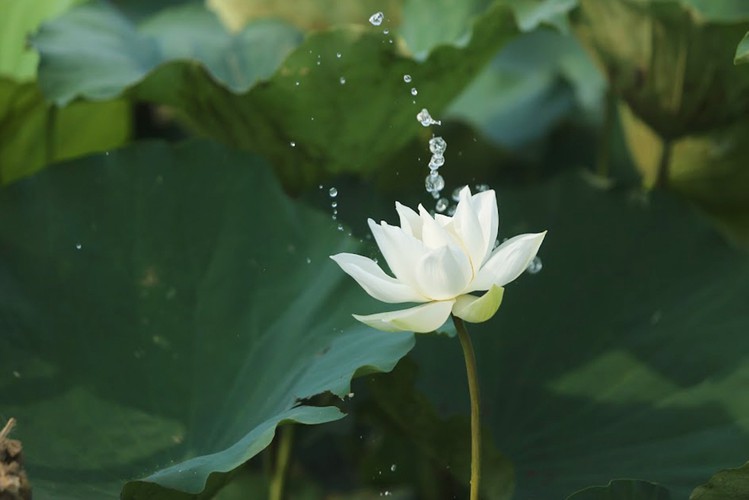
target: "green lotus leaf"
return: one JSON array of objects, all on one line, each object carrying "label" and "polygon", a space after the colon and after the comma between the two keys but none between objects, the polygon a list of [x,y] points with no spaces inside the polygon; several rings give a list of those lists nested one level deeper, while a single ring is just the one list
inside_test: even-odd
[{"label": "green lotus leaf", "polygon": [[[519,498],[561,498],[592,484],[607,484],[612,475],[653,481],[668,489],[675,498],[686,498],[694,487],[717,470],[744,462],[749,444],[749,406],[743,394],[749,370],[749,318],[746,314],[746,298],[749,294],[749,258],[724,242],[708,223],[683,202],[655,192],[644,200],[642,192],[600,191],[570,173],[533,187],[498,187],[502,225],[499,238],[546,229],[548,233],[539,254],[544,268],[536,274],[527,274],[506,287],[502,308],[491,321],[470,326],[482,387],[482,419],[493,435],[495,446],[515,465],[515,494]],[[442,338],[423,338],[412,352],[420,367],[417,386],[443,415],[468,414],[469,408],[461,349]]]},{"label": "green lotus leaf", "polygon": [[361,243],[339,231],[330,217],[289,201],[262,160],[206,142],[173,147],[157,143],[144,144],[62,164],[0,190],[0,367],[0,406],[4,415],[15,416],[36,498],[81,500],[109,498],[207,498],[224,484],[228,474],[269,445],[277,426],[293,422],[315,425],[345,416],[334,406],[309,406],[308,399],[325,391],[341,397],[349,392],[350,380],[355,374],[389,370],[413,347],[413,334],[384,335],[366,328],[350,316],[366,297],[327,257],[335,252],[360,250]]},{"label": "green lotus leaf", "polygon": [[690,500],[740,500],[749,497],[749,464],[744,464],[742,467],[724,470],[713,475],[707,483],[696,488],[689,497]]},{"label": "green lotus leaf", "polygon": [[664,488],[656,484],[643,481],[631,480],[613,480],[606,486],[597,486],[586,488],[568,497],[567,500],[671,500],[671,494]]}]

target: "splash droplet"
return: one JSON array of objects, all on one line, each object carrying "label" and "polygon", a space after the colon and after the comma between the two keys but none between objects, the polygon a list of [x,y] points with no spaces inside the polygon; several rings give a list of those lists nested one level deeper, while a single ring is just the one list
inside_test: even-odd
[{"label": "splash droplet", "polygon": [[441,213],[445,211],[449,205],[449,200],[448,202],[447,198],[442,197],[436,202],[435,209],[437,212]]},{"label": "splash droplet", "polygon": [[373,26],[380,26],[382,23],[384,19],[384,13],[380,11],[379,11],[370,16],[369,21]]},{"label": "splash droplet", "polygon": [[444,189],[445,183],[444,178],[435,171],[426,176],[425,183],[425,187],[427,192],[432,193],[437,193]]},{"label": "splash droplet", "polygon": [[337,201],[332,201],[331,204],[331,208],[337,208],[338,204]]},{"label": "splash droplet", "polygon": [[528,266],[526,270],[529,274],[535,274],[539,273],[542,269],[543,268],[543,264],[540,258],[541,257],[535,256],[531,262]]},{"label": "splash droplet", "polygon": [[433,171],[439,169],[445,163],[445,159],[443,155],[439,154],[434,154],[431,158],[429,164],[429,168]]},{"label": "splash droplet", "polygon": [[416,96],[418,94],[418,90],[415,88],[411,88],[410,92],[412,96]]},{"label": "splash droplet", "polygon": [[388,29],[384,29],[383,32],[384,35],[388,35],[389,34],[389,30]]},{"label": "splash droplet", "polygon": [[345,77],[341,76],[339,79],[340,84],[343,85],[347,82],[346,81]]},{"label": "splash droplet", "polygon": [[335,198],[338,194],[338,190],[334,187],[331,187],[329,190],[329,195],[331,198]]},{"label": "splash droplet", "polygon": [[477,192],[484,192],[489,190],[490,188],[490,186],[486,184],[477,184],[475,187],[475,188]]},{"label": "splash droplet", "polygon": [[395,472],[397,468],[397,465],[396,464],[392,464],[390,468],[391,472]]},{"label": "splash droplet", "polygon": [[290,144],[291,147],[295,147],[296,145],[297,144],[293,141],[291,141]]},{"label": "splash droplet", "polygon": [[456,202],[460,200],[460,193],[465,186],[461,186],[454,189],[451,195],[452,200]]},{"label": "splash droplet", "polygon": [[82,248],[82,244],[80,243],[76,243],[75,247],[77,250],[81,250]]},{"label": "splash droplet", "polygon": [[339,52],[337,52],[336,55],[336,57],[340,59],[342,56],[343,55]]},{"label": "splash droplet", "polygon": [[404,82],[409,83],[412,81],[412,77],[410,75],[406,74],[403,77]]},{"label": "splash droplet", "polygon": [[441,125],[441,121],[434,120],[426,108],[423,108],[416,116],[417,120],[425,127],[435,124],[437,125]]},{"label": "splash droplet", "polygon": [[429,140],[429,147],[430,151],[434,154],[443,154],[447,148],[447,144],[445,140],[441,137],[434,137]]}]

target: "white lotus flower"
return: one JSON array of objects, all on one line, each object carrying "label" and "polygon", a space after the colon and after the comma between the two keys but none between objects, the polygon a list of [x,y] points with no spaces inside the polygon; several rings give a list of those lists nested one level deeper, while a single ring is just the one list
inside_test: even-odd
[{"label": "white lotus flower", "polygon": [[[498,309],[502,299],[505,285],[518,277],[528,266],[537,253],[546,233],[524,234],[509,239],[493,250],[498,230],[498,211],[495,193],[491,189],[472,196],[469,187],[461,189],[458,206],[453,217],[437,214],[434,218],[419,204],[419,214],[396,201],[396,209],[400,218],[400,227],[368,220],[373,236],[394,277],[389,276],[373,260],[356,254],[342,253],[330,257],[373,298],[388,303],[423,303],[417,307],[370,315],[353,315],[356,319],[374,328],[386,331],[409,331],[424,333],[438,329],[452,314],[469,322],[483,322],[492,317]],[[481,297],[471,293],[480,291],[487,291]]]}]

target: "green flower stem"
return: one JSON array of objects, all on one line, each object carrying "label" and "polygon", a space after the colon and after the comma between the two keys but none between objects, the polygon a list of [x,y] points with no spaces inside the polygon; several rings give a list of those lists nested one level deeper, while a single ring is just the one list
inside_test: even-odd
[{"label": "green flower stem", "polygon": [[664,139],[663,141],[660,161],[658,166],[657,175],[655,183],[655,188],[665,188],[668,186],[672,149],[672,141],[669,139]]},{"label": "green flower stem", "polygon": [[293,436],[293,424],[288,424],[279,428],[279,443],[277,451],[275,469],[270,483],[269,494],[269,500],[282,500],[283,498],[285,480],[292,448]]},{"label": "green flower stem", "polygon": [[471,468],[470,491],[470,500],[479,500],[479,490],[481,467],[481,453],[480,446],[481,440],[480,417],[480,403],[479,384],[475,356],[471,340],[464,323],[459,317],[452,316],[453,321],[459,336],[465,360],[471,406]]}]

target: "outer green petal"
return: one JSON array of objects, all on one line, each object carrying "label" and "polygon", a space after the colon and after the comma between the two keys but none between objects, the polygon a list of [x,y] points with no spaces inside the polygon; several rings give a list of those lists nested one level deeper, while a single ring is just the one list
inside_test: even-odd
[{"label": "outer green petal", "polygon": [[411,331],[417,333],[426,333],[434,331],[444,324],[450,314],[455,300],[430,302],[426,304],[403,310],[367,315],[353,315],[357,320],[379,330],[391,332],[402,331]]},{"label": "outer green petal", "polygon": [[504,288],[494,284],[483,296],[479,297],[467,294],[458,297],[455,302],[452,309],[452,314],[468,322],[474,323],[478,323],[486,321],[492,317],[497,311],[502,301],[504,293]]}]

